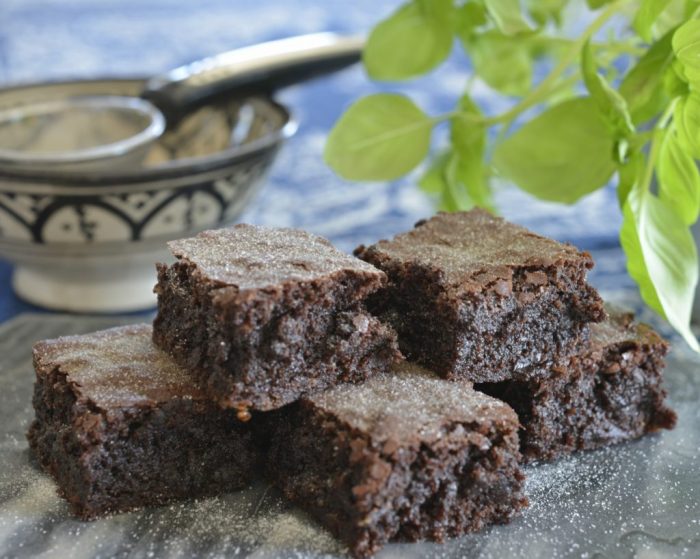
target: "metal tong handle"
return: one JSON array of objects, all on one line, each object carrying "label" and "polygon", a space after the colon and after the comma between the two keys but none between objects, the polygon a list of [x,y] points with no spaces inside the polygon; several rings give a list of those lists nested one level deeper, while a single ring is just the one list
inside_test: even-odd
[{"label": "metal tong handle", "polygon": [[169,121],[218,94],[235,89],[247,92],[270,92],[285,86],[304,81],[318,75],[333,72],[356,62],[360,59],[364,41],[363,37],[338,35],[334,33],[318,33],[293,37],[259,44],[230,51],[190,63],[149,79],[141,96],[150,101],[165,113]]}]

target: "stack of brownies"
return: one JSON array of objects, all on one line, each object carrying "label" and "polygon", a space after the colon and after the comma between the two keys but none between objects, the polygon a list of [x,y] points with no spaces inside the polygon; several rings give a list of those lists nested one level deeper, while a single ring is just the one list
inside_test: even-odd
[{"label": "stack of brownies", "polygon": [[74,513],[85,519],[181,498],[216,494],[244,487],[260,472],[345,542],[354,556],[368,556],[390,541],[441,540],[508,520],[527,503],[520,466],[523,460],[548,460],[572,451],[601,447],[675,425],[675,413],[664,405],[661,371],[667,344],[647,326],[634,323],[631,316],[608,308],[585,279],[593,263],[589,255],[478,210],[464,213],[440,214],[391,240],[356,249],[356,258],[339,252],[328,241],[303,231],[238,225],[169,244],[176,262],[158,265],[158,315],[153,323],[40,342],[35,347],[35,418],[28,441],[42,467],[54,477]]}]

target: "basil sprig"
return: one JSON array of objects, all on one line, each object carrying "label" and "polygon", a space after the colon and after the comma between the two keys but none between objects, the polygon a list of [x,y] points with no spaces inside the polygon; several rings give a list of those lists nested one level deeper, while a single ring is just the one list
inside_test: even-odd
[{"label": "basil sprig", "polygon": [[[666,319],[696,351],[700,347],[690,328],[690,315],[698,273],[698,255],[690,229],[700,214],[700,85],[700,0],[586,0],[593,13],[590,24],[573,40],[556,34],[565,17],[568,0],[410,0],[372,30],[363,57],[368,76],[379,81],[405,81],[428,73],[447,60],[456,42],[471,59],[474,75],[493,90],[513,100],[508,109],[498,114],[486,114],[471,97],[468,88],[451,113],[429,116],[407,97],[396,93],[365,96],[350,107],[330,133],[324,158],[339,175],[352,180],[391,180],[412,171],[429,156],[432,130],[438,123],[450,123],[449,144],[431,159],[419,187],[434,196],[442,210],[454,211],[479,206],[493,210],[491,179],[503,176],[536,198],[570,204],[616,180],[623,221],[620,236],[631,277],[638,283],[643,300]],[[601,36],[600,30],[614,18],[627,18],[627,32]],[[533,66],[545,59],[552,69],[540,82],[533,83]]]}]

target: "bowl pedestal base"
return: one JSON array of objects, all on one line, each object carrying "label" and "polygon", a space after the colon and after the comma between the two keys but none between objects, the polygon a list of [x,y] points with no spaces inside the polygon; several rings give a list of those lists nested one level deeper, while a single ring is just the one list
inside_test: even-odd
[{"label": "bowl pedestal base", "polygon": [[16,294],[25,301],[48,309],[82,313],[101,313],[142,311],[156,308],[156,295],[152,292],[156,281],[154,259],[137,267],[132,261],[121,267],[113,262],[98,271],[94,270],[86,271],[84,267],[71,272],[64,269],[39,268],[32,266],[18,265],[13,272],[12,284]]}]

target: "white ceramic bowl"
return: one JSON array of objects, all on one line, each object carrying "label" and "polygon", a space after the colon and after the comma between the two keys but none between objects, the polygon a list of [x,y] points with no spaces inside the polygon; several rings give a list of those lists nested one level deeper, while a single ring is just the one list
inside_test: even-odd
[{"label": "white ceramic bowl", "polygon": [[[158,162],[147,167],[127,166],[122,170],[76,172],[41,169],[22,171],[0,166],[0,256],[14,263],[13,287],[21,298],[43,307],[79,312],[108,312],[141,310],[154,306],[155,262],[169,258],[165,245],[166,240],[190,236],[204,229],[226,226],[237,218],[256,192],[281,143],[293,134],[296,127],[285,108],[265,97],[251,97],[240,103],[221,105],[235,122],[235,114],[243,114],[248,122],[243,138],[237,138],[238,144],[204,155],[196,155]],[[145,82],[140,79],[56,83],[0,90],[0,109],[79,95],[137,95]]]}]

